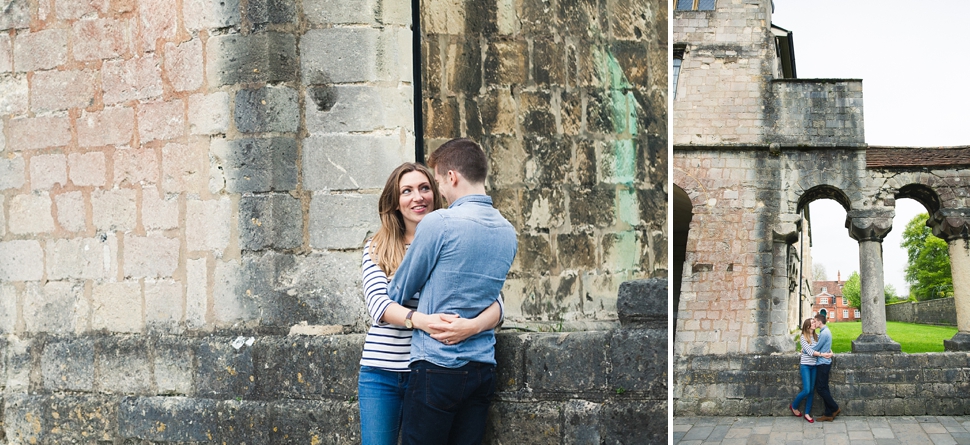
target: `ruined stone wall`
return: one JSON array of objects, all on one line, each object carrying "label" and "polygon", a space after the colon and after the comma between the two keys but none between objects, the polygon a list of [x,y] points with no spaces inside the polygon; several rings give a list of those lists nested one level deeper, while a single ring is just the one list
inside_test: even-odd
[{"label": "ruined stone wall", "polygon": [[922,301],[899,303],[888,305],[886,307],[886,317],[887,321],[892,321],[912,323],[952,326],[957,326],[957,322],[955,302],[953,297]]},{"label": "ruined stone wall", "polygon": [[475,1],[429,1],[423,14],[425,75],[423,104],[427,120],[425,138],[430,150],[451,137],[466,136],[481,142],[490,160],[491,173],[488,187],[498,209],[516,226],[519,236],[519,252],[504,291],[508,324],[544,322],[572,328],[586,326],[585,321],[616,319],[616,288],[628,278],[665,276],[667,267],[666,189],[667,3],[663,1],[599,0],[505,0]]},{"label": "ruined stone wall", "polygon": [[[964,396],[970,389],[968,354],[955,352],[926,354],[836,354],[830,377],[831,392],[842,409],[842,416],[892,416],[951,415],[960,416],[970,414],[970,401]],[[674,390],[674,409],[677,416],[791,416],[786,407],[801,389],[797,354],[733,356],[715,355],[696,356],[675,361],[675,369],[680,383]],[[812,413],[818,417],[824,408],[821,399],[816,396]]]},{"label": "ruined stone wall", "polygon": [[672,110],[674,126],[673,135],[675,145],[754,144],[765,142],[770,123],[766,118],[764,105],[771,97],[770,81],[775,63],[775,43],[771,31],[771,2],[767,0],[743,1],[722,1],[711,11],[687,11],[677,10],[673,12],[673,44],[686,46]]},{"label": "ruined stone wall", "polygon": [[774,98],[769,109],[768,119],[773,123],[767,140],[783,144],[811,142],[814,146],[824,145],[843,146],[865,143],[864,130],[862,88],[862,80],[777,79],[771,85]]}]

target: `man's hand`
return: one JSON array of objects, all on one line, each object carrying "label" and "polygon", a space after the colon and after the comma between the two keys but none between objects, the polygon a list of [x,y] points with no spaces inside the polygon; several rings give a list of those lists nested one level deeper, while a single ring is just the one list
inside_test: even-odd
[{"label": "man's hand", "polygon": [[477,319],[466,319],[454,314],[432,314],[441,321],[429,324],[429,328],[437,333],[432,333],[431,337],[447,345],[456,344],[466,339],[471,336],[481,332],[487,328],[480,325]]},{"label": "man's hand", "polygon": [[833,357],[834,353],[830,352],[825,352],[827,353],[821,353],[820,356],[828,359],[829,358]]}]

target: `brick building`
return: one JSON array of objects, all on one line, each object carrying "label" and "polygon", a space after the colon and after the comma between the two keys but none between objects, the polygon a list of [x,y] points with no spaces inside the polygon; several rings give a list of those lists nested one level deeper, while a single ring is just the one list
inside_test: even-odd
[{"label": "brick building", "polygon": [[857,321],[861,319],[860,309],[849,306],[847,299],[843,296],[842,291],[845,281],[841,280],[841,273],[839,272],[835,281],[814,281],[813,288],[819,293],[815,294],[812,309],[813,316],[819,313],[824,313],[829,322]]}]

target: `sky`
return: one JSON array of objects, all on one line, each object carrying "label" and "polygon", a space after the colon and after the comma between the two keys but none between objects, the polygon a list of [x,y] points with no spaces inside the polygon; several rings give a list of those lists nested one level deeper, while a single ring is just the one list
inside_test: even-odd
[{"label": "sky", "polygon": [[[866,143],[878,146],[938,147],[970,145],[968,114],[965,107],[970,101],[970,84],[965,80],[970,64],[965,47],[967,19],[970,15],[970,0],[943,0],[931,2],[884,0],[774,0],[773,24],[792,32],[798,78],[850,78],[863,80],[864,124]],[[810,204],[813,238],[812,254],[814,262],[824,265],[829,280],[835,280],[839,270],[843,280],[859,268],[857,242],[850,238],[845,227],[845,211],[835,201],[823,200]],[[924,209],[916,200],[898,200],[892,230],[883,243],[885,283],[893,285],[901,295],[908,295],[908,286],[904,279],[907,252],[899,247],[905,224]]]}]

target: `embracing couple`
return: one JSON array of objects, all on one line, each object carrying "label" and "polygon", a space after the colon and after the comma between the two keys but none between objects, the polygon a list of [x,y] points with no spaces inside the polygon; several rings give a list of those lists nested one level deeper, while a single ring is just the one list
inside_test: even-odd
[{"label": "embracing couple", "polygon": [[[374,322],[365,339],[359,376],[358,393],[363,444],[398,444],[399,435],[403,444],[479,444],[483,440],[490,401],[495,389],[494,328],[502,322],[503,308],[499,294],[518,248],[514,227],[495,209],[486,193],[487,158],[477,143],[467,139],[452,139],[435,150],[428,159],[429,168],[415,163],[404,163],[391,173],[379,199],[380,229],[363,249],[362,280],[367,308]],[[446,199],[450,207],[441,210]]]},{"label": "embracing couple", "polygon": [[[831,350],[832,342],[832,335],[826,324],[826,316],[818,313],[814,318],[807,319],[803,322],[800,335],[801,350],[800,359],[800,372],[803,388],[788,407],[795,417],[802,417],[811,424],[816,421],[810,414],[813,402],[812,388],[822,399],[825,406],[824,413],[818,420],[823,421],[832,421],[842,411],[831,395],[829,388],[829,376],[831,368],[833,354]],[[803,413],[797,410],[804,398],[805,408]],[[820,333],[814,332],[820,328]]]}]

